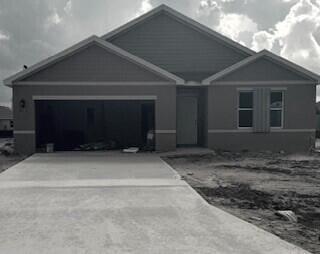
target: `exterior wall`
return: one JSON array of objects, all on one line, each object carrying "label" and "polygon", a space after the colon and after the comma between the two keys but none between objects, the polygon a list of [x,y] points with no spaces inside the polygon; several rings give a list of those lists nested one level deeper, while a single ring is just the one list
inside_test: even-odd
[{"label": "exterior wall", "polygon": [[145,69],[136,64],[129,61],[128,60],[109,52],[105,49],[96,45],[91,45],[82,49],[70,56],[37,72],[22,81],[49,81],[47,82],[56,81],[74,81],[72,82],[81,81],[86,81],[97,82],[102,81],[115,82],[120,81],[129,82],[160,81],[158,82],[168,81],[168,78],[161,77],[161,76]]},{"label": "exterior wall", "polygon": [[[171,84],[164,84],[162,85],[142,85],[138,86],[134,85],[125,86],[93,85],[88,86],[64,85],[55,86],[51,85],[38,85],[34,86],[22,85],[13,87],[13,111],[15,123],[14,130],[15,141],[17,152],[24,154],[30,154],[35,152],[36,145],[35,141],[35,109],[33,96],[94,96],[113,95],[134,96],[149,95],[158,96],[155,104],[156,130],[156,150],[171,150],[176,148],[176,139],[175,135],[176,125],[176,87]],[[26,101],[26,106],[23,110],[19,106],[19,101],[22,99]]]},{"label": "exterior wall", "polygon": [[298,81],[306,80],[306,78],[295,73],[265,58],[261,58],[248,65],[241,68],[237,70],[218,80],[219,81],[256,81],[258,80],[265,81],[294,80],[300,80]]},{"label": "exterior wall", "polygon": [[240,150],[246,149],[251,150],[271,150],[275,151],[284,150],[290,152],[301,151],[305,151],[314,146],[315,124],[315,102],[316,92],[315,85],[280,85],[266,86],[271,88],[284,89],[284,128],[279,130],[273,129],[268,133],[253,133],[252,130],[244,130],[238,129],[238,95],[239,89],[244,88],[257,87],[253,85],[242,86],[230,85],[212,85],[208,87],[208,147],[213,149]]},{"label": "exterior wall", "polygon": [[179,21],[175,18],[164,13],[160,13],[137,25],[126,32],[118,34],[109,39],[110,42],[124,49],[129,52],[142,58],[168,71],[176,74],[188,80],[200,80],[206,78],[215,73],[247,57],[247,53],[242,52],[229,47],[206,34],[202,33]]}]

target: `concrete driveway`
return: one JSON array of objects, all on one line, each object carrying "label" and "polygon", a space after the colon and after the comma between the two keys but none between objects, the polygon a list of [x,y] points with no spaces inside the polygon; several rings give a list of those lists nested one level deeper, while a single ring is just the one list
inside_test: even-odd
[{"label": "concrete driveway", "polygon": [[186,182],[179,180],[176,173],[156,155],[141,154],[125,155],[118,153],[57,153],[34,155],[0,175],[0,253],[168,253],[241,253],[246,254],[273,253],[294,254],[307,252],[284,241],[279,238],[216,208],[207,204]]}]

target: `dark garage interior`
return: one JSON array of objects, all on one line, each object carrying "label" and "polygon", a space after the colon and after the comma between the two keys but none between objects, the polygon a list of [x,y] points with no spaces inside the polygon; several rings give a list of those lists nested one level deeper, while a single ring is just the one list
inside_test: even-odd
[{"label": "dark garage interior", "polygon": [[[44,101],[40,100],[35,102],[36,116],[36,139],[37,149],[41,150],[49,143],[54,143],[54,149],[58,151],[69,151],[79,149],[82,145],[92,143],[104,143],[113,149],[119,149],[133,147],[146,148],[148,132],[153,132],[155,128],[155,110],[154,101],[142,100],[123,100],[93,101],[85,100],[77,101],[73,100],[67,101],[61,101],[52,100]],[[155,147],[153,143],[151,150]],[[150,151],[150,143],[148,148]]]}]

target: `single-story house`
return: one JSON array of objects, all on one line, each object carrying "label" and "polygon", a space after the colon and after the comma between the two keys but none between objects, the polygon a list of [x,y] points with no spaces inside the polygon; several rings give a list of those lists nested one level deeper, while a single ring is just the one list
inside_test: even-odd
[{"label": "single-story house", "polygon": [[314,146],[316,114],[314,105],[316,98],[316,86],[319,82],[319,76],[266,50],[257,53],[166,6],[162,5],[101,37],[92,36],[61,52],[30,67],[6,79],[4,83],[13,89],[14,128],[15,146],[19,153],[31,154],[46,143],[53,142],[58,150],[70,150],[82,143],[102,141],[113,141],[118,147],[141,146],[145,145],[148,134],[154,133],[155,151],[175,150],[179,146],[200,146],[214,149],[243,150],[306,151]]},{"label": "single-story house", "polygon": [[0,137],[5,137],[10,136],[12,135],[13,127],[13,123],[12,110],[8,107],[4,106],[0,106]]}]

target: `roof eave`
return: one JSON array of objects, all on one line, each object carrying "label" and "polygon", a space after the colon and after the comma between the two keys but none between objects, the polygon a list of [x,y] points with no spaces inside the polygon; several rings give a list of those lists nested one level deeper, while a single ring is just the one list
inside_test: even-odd
[{"label": "roof eave", "polygon": [[128,60],[140,65],[144,68],[148,70],[175,82],[177,84],[184,84],[185,82],[183,79],[175,75],[136,56],[94,35],[62,51],[61,52],[41,61],[31,66],[27,69],[25,69],[9,77],[4,80],[4,85],[11,87],[13,86],[15,82],[26,77],[31,74],[42,69],[56,61],[58,61],[64,57],[74,52],[75,51],[80,49],[93,42],[97,43],[100,46],[104,47],[108,50],[110,50],[122,57],[124,57]]},{"label": "roof eave", "polygon": [[320,84],[320,76],[306,69],[287,60],[270,52],[266,50],[262,50],[254,55],[250,56],[243,60],[207,78],[202,81],[202,84],[206,85],[210,85],[213,82],[232,73],[233,72],[247,65],[261,57],[266,56],[271,57],[269,58],[273,59],[278,62],[285,67],[290,68],[297,73],[302,74],[307,77],[314,80],[314,82],[316,85]]}]

